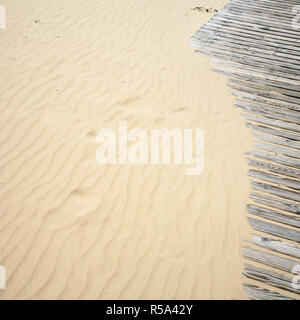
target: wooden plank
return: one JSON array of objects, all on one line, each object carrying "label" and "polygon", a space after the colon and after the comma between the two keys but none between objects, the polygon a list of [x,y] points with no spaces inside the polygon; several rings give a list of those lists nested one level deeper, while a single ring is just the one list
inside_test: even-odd
[{"label": "wooden plank", "polygon": [[282,105],[278,106],[274,104],[265,102],[263,103],[259,103],[254,101],[244,100],[237,98],[236,100],[236,104],[250,108],[251,112],[256,111],[261,111],[273,114],[287,116],[289,117],[287,121],[293,119],[293,123],[295,118],[296,121],[300,121],[300,110],[293,110],[285,109]]},{"label": "wooden plank", "polygon": [[268,144],[260,142],[256,142],[255,145],[257,148],[266,151],[271,152],[277,155],[278,154],[280,154],[289,157],[296,159],[294,160],[300,159],[300,152],[291,148],[287,148],[278,146],[275,146],[271,144]]},{"label": "wooden plank", "polygon": [[[193,47],[200,49],[196,52],[201,52],[208,56],[220,58],[228,63],[232,63],[232,65],[240,64],[242,67],[251,69],[266,75],[268,72],[271,76],[272,72],[276,76],[282,78],[282,82],[290,83],[294,83],[295,80],[300,81],[299,72],[290,68],[284,67],[286,66],[281,67],[280,65],[275,63],[271,63],[271,60],[263,62],[262,61],[263,59],[258,58],[254,56],[248,56],[237,54],[227,52],[223,50],[219,50],[207,47],[204,50],[203,47],[199,45]],[[299,95],[294,90],[293,95],[299,99]],[[289,92],[281,90],[282,94],[283,93],[289,94]],[[256,68],[259,65],[261,65],[261,69]],[[288,78],[291,81],[287,81]]]},{"label": "wooden plank", "polygon": [[[228,70],[236,74],[249,74],[249,76],[255,76],[259,78],[272,80],[284,83],[297,85],[296,83],[300,81],[299,76],[297,76],[293,73],[288,73],[276,70],[270,66],[263,66],[259,68],[257,63],[253,62],[249,63],[248,61],[228,57],[220,54],[214,55],[203,52],[207,55],[216,58],[223,58],[218,63],[218,69],[224,71]],[[229,81],[229,86],[232,87],[234,86],[238,88],[235,90],[243,91],[246,89],[250,90],[251,93],[260,94],[266,94],[270,95],[270,97],[280,101],[281,100],[293,103],[299,104],[299,97],[294,97],[287,95],[281,95],[274,92],[270,92],[269,88],[265,88],[256,86],[255,91],[250,87],[249,83],[235,84]]]},{"label": "wooden plank", "polygon": [[256,193],[252,192],[250,195],[250,197],[254,202],[268,206],[273,207],[271,208],[279,209],[292,213],[296,214],[300,214],[300,203],[288,201],[274,197]]},{"label": "wooden plank", "polygon": [[284,15],[282,10],[277,10],[279,9],[274,6],[270,7],[271,6],[266,5],[266,3],[262,4],[257,3],[255,7],[251,4],[240,1],[236,2],[232,2],[229,8],[229,12],[234,11],[232,12],[237,12],[243,14],[245,10],[249,15],[249,13],[257,16],[264,15],[262,16],[270,21],[277,20],[277,22],[280,17],[280,22],[285,22],[285,24],[289,23],[294,16],[292,12],[287,10],[284,11]]},{"label": "wooden plank", "polygon": [[[270,52],[274,53],[274,57],[284,57],[282,58],[293,56],[295,61],[300,61],[299,51],[300,47],[296,47],[292,45],[285,45],[270,41],[266,42],[261,39],[257,39],[257,37],[242,38],[240,35],[232,32],[230,34],[226,34],[219,32],[215,32],[211,35],[209,35],[209,31],[214,28],[207,28],[207,33],[202,33],[201,35],[195,36],[191,39],[191,45],[196,49],[205,49],[207,44],[213,45],[220,44],[221,46],[228,47],[232,46],[235,48],[248,48],[254,52],[260,52],[266,54]],[[281,44],[280,50],[278,48]]]},{"label": "wooden plank", "polygon": [[272,10],[272,12],[277,9],[280,16],[284,16],[285,15],[290,17],[290,16],[294,17],[291,11],[291,7],[288,5],[293,6],[298,4],[300,3],[296,0],[295,1],[287,0],[280,2],[277,0],[248,0],[234,0],[230,2],[230,5],[235,4],[241,5],[243,4],[248,5],[252,7],[257,7],[263,10]]},{"label": "wooden plank", "polygon": [[286,110],[284,109],[291,110],[300,111],[300,105],[294,104],[289,103],[280,101],[273,99],[266,98],[259,96],[256,95],[252,93],[241,92],[237,91],[232,91],[232,93],[235,97],[243,99],[247,99],[247,100],[261,103],[278,107],[279,108],[282,110]]},{"label": "wooden plank", "polygon": [[298,3],[293,4],[288,1],[284,0],[284,5],[277,0],[278,1],[270,1],[266,0],[263,1],[255,0],[255,6],[253,2],[254,1],[249,0],[243,1],[245,0],[234,0],[230,2],[230,8],[235,5],[237,5],[244,10],[247,9],[247,11],[251,8],[256,8],[262,12],[261,14],[264,14],[265,10],[267,10],[271,12],[275,12],[281,17],[286,17],[291,18],[294,16],[291,9],[293,8],[288,6],[292,6],[297,4]]},{"label": "wooden plank", "polygon": [[[297,34],[293,32],[293,30],[286,29],[287,34],[287,38],[284,39],[282,32],[279,32],[269,24],[264,24],[258,23],[253,19],[249,18],[252,22],[243,21],[237,17],[233,17],[235,16],[231,14],[222,15],[224,14],[220,13],[214,16],[214,18],[208,21],[202,28],[203,30],[207,30],[207,26],[209,26],[224,30],[235,30],[239,29],[245,31],[245,36],[252,35],[260,35],[267,39],[270,39],[276,41],[280,40],[285,40],[285,42],[286,43],[292,42],[293,39],[296,44],[300,42],[297,38]],[[279,29],[283,29],[280,26]]]},{"label": "wooden plank", "polygon": [[300,112],[298,112],[282,109],[275,107],[261,104],[253,103],[253,102],[237,100],[235,106],[240,109],[247,111],[247,112],[257,114],[271,119],[280,120],[284,120],[287,122],[295,123],[300,124]]},{"label": "wooden plank", "polygon": [[254,300],[296,300],[287,296],[282,295],[276,292],[268,290],[268,289],[261,288],[257,286],[246,284],[244,284],[244,286],[245,290],[250,298]]},{"label": "wooden plank", "polygon": [[295,227],[300,228],[300,217],[296,217],[291,215],[287,215],[273,210],[258,206],[254,205],[249,205],[248,203],[247,208],[248,213],[258,216],[262,218],[278,222]]},{"label": "wooden plank", "polygon": [[267,161],[262,161],[255,159],[247,158],[249,166],[258,168],[263,169],[266,171],[279,174],[285,176],[291,177],[293,178],[300,179],[300,170],[294,169],[288,167],[277,165]]},{"label": "wooden plank", "polygon": [[246,154],[257,158],[266,160],[270,161],[290,167],[295,168],[300,168],[300,165],[299,161],[283,156],[278,155],[274,155],[270,153],[268,153],[261,151],[257,150],[255,150]]},{"label": "wooden plank", "polygon": [[300,142],[296,141],[286,138],[284,138],[267,134],[263,134],[253,131],[252,134],[255,137],[263,141],[269,142],[270,143],[285,146],[291,148],[296,149],[300,151]]},{"label": "wooden plank", "polygon": [[265,19],[260,19],[250,15],[247,15],[247,13],[243,13],[244,17],[240,15],[233,12],[229,12],[228,9],[225,13],[221,12],[212,19],[207,23],[214,23],[214,25],[220,25],[223,27],[229,24],[232,26],[238,27],[244,30],[248,30],[272,37],[280,39],[283,38],[283,35],[286,35],[286,41],[292,41],[299,42],[299,38],[297,34],[297,30],[294,30],[291,25],[288,26],[279,22],[272,22]]},{"label": "wooden plank", "polygon": [[[199,52],[210,57],[218,58],[220,61],[220,65],[225,65],[237,68],[238,65],[240,73],[242,69],[251,70],[254,72],[259,73],[266,76],[271,79],[276,79],[281,81],[284,83],[289,83],[293,84],[296,81],[300,81],[300,77],[298,73],[292,69],[278,67],[278,66],[270,64],[262,64],[254,59],[242,57],[239,57],[239,55],[232,55],[224,54],[224,52],[215,52],[212,50],[207,50],[199,44],[195,45],[197,44],[192,43],[195,48],[196,48],[196,52]],[[261,64],[261,68],[257,67]],[[299,103],[299,97],[296,96],[298,100]]]},{"label": "wooden plank", "polygon": [[268,125],[277,128],[288,130],[295,132],[298,134],[297,139],[298,141],[300,138],[300,126],[295,124],[292,124],[287,122],[276,120],[272,120],[260,117],[246,113],[241,114],[248,120],[258,123]]},{"label": "wooden plank", "polygon": [[273,174],[263,172],[250,169],[252,170],[249,170],[248,174],[250,177],[258,179],[276,184],[279,184],[283,186],[297,190],[300,190],[300,182],[290,179],[284,178],[280,176]]},{"label": "wooden plank", "polygon": [[[256,39],[260,38],[265,41],[270,41],[276,43],[281,43],[284,47],[289,46],[298,47],[300,42],[295,37],[287,35],[286,39],[282,34],[274,32],[267,30],[262,26],[257,25],[254,27],[250,25],[246,25],[242,23],[234,23],[230,20],[228,25],[223,17],[223,20],[217,18],[213,21],[209,21],[203,26],[203,30],[208,31],[214,31],[214,34],[221,35],[222,32],[233,31],[238,32],[238,30],[243,30],[243,34],[246,39],[251,39],[255,38]],[[200,33],[196,33],[196,35],[200,36]]]},{"label": "wooden plank", "polygon": [[256,131],[269,134],[277,137],[286,138],[295,141],[295,142],[299,142],[299,135],[288,131],[275,128],[269,126],[261,125],[254,124],[250,122],[247,122],[246,125],[250,128]]},{"label": "wooden plank", "polygon": [[298,66],[300,62],[300,57],[299,52],[291,47],[289,48],[279,48],[271,44],[267,43],[262,44],[261,41],[249,40],[243,43],[239,38],[234,35],[231,37],[222,37],[217,34],[210,36],[206,33],[201,34],[192,38],[192,43],[194,43],[196,48],[202,45],[214,47],[224,48],[228,50],[233,49],[239,52],[247,53],[247,50],[253,54],[261,54],[262,57],[267,57],[268,55],[272,55],[272,57],[278,59],[279,61],[294,62]]},{"label": "wooden plank", "polygon": [[257,61],[261,62],[265,64],[274,66],[277,70],[281,70],[287,72],[286,68],[294,68],[287,73],[291,73],[294,70],[300,70],[300,63],[298,59],[292,58],[291,59],[292,55],[286,55],[282,57],[279,55],[270,57],[270,54],[268,49],[258,51],[257,49],[253,50],[248,47],[233,46],[222,42],[211,42],[205,41],[205,38],[198,38],[198,45],[195,40],[195,47],[199,47],[199,44],[203,43],[203,39],[205,42],[205,51],[211,52],[222,53],[233,57],[238,56],[242,58],[249,59],[249,61]]},{"label": "wooden plank", "polygon": [[298,105],[300,104],[300,100],[296,98],[287,96],[282,96],[274,93],[256,89],[256,90],[247,87],[236,85],[232,83],[228,83],[228,86],[234,90],[240,91],[242,92],[251,93],[255,94],[260,97],[273,99],[279,101],[287,102]]},{"label": "wooden plank", "polygon": [[270,238],[264,237],[255,234],[253,236],[252,235],[253,243],[263,248],[267,249],[296,258],[300,258],[300,247],[292,244]]},{"label": "wooden plank", "polygon": [[293,200],[297,202],[300,202],[300,193],[298,193],[283,189],[284,188],[277,187],[270,184],[257,182],[252,180],[250,180],[252,187],[255,190],[264,191],[262,192],[268,193],[272,195],[276,195],[278,197],[285,198],[283,199]]},{"label": "wooden plank", "polygon": [[243,274],[249,278],[259,281],[260,281],[269,285],[295,293],[300,294],[300,289],[294,288],[292,285],[292,278],[286,276],[276,272],[271,271],[261,268],[259,268],[249,264],[246,264]]},{"label": "wooden plank", "polygon": [[300,241],[300,232],[296,230],[284,227],[271,223],[252,218],[248,217],[248,220],[250,224],[255,230],[263,232],[289,240],[291,240],[299,243]]},{"label": "wooden plank", "polygon": [[[293,86],[293,89],[287,89],[283,88],[288,86],[287,85],[283,83],[281,86],[279,82],[278,85],[274,85],[275,82],[268,81],[267,77],[263,78],[263,81],[258,81],[254,82],[254,78],[248,77],[248,79],[244,80],[239,80],[237,76],[229,79],[228,81],[235,84],[245,86],[256,89],[261,90],[268,92],[275,92],[281,95],[292,97],[299,99],[300,95],[297,90],[297,86]],[[281,80],[280,78],[279,81]]]},{"label": "wooden plank", "polygon": [[201,43],[203,44],[216,42],[223,43],[228,45],[233,44],[252,47],[256,46],[263,50],[272,50],[276,55],[282,53],[293,54],[295,59],[299,59],[298,55],[300,55],[298,51],[300,46],[294,43],[288,44],[282,40],[267,39],[260,34],[254,33],[247,33],[246,36],[240,34],[238,29],[228,27],[223,29],[217,27],[217,26],[206,24],[204,29],[195,33],[191,39],[192,43],[195,42],[196,45]]},{"label": "wooden plank", "polygon": [[275,255],[259,250],[244,246],[243,249],[243,255],[246,259],[258,262],[278,269],[287,272],[292,273],[294,267],[300,265],[300,262],[292,259],[285,258]]},{"label": "wooden plank", "polygon": [[[293,18],[292,14],[283,16],[281,11],[277,11],[273,8],[269,8],[267,7],[263,9],[263,13],[261,12],[261,8],[259,5],[254,8],[253,6],[239,3],[238,6],[234,4],[231,4],[227,11],[225,10],[221,12],[221,16],[225,14],[229,19],[231,15],[238,16],[249,21],[254,18],[258,16],[262,16],[263,14],[264,22],[268,22],[268,25],[274,23],[274,25],[285,29],[288,31],[295,32],[290,23]],[[268,28],[264,28],[263,30],[270,30],[277,31],[272,29]],[[276,29],[281,33],[280,28]]]},{"label": "wooden plank", "polygon": [[229,21],[236,26],[239,26],[244,29],[253,30],[260,32],[260,31],[268,34],[277,35],[281,35],[285,34],[288,39],[294,39],[299,42],[298,34],[297,36],[297,30],[292,28],[291,24],[283,23],[277,19],[277,21],[274,19],[269,19],[264,16],[264,19],[262,19],[256,15],[254,15],[245,11],[241,13],[234,10],[232,6],[228,9],[222,10],[219,14],[214,16],[215,17],[211,20],[215,23],[220,21],[227,23]]},{"label": "wooden plank", "polygon": [[[238,36],[242,35],[238,33],[239,30],[243,30],[242,36],[244,36],[245,40],[249,41],[254,39],[256,40],[260,39],[262,42],[262,44],[275,44],[273,43],[281,44],[285,48],[291,47],[293,49],[299,46],[299,39],[297,42],[297,38],[293,37],[287,38],[287,39],[282,36],[282,33],[277,33],[276,30],[271,30],[267,27],[265,28],[261,26],[241,25],[240,23],[232,21],[227,21],[223,17],[223,21],[216,15],[213,19],[209,20],[202,28],[195,33],[194,38],[204,35],[216,36],[220,36],[223,34],[230,36],[236,36],[236,40]],[[291,42],[290,39],[294,39],[296,41]]]}]

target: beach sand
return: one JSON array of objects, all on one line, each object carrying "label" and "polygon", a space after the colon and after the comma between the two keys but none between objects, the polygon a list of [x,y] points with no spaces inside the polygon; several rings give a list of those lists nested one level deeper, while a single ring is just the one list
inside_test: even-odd
[{"label": "beach sand", "polygon": [[[194,52],[189,43],[191,35],[214,13],[190,9],[198,6],[220,10],[227,1],[165,0],[134,0],[130,1],[112,0],[50,0],[0,0],[7,10],[7,28],[0,31],[0,262],[5,268],[7,273],[7,290],[0,290],[0,299],[245,299],[242,271],[244,262],[242,251],[243,239],[250,239],[250,229],[246,217],[246,205],[250,188],[247,176],[247,165],[244,153],[252,149],[252,139],[239,112],[233,106],[234,101],[226,84],[226,78],[212,72],[208,58]],[[120,120],[127,121],[129,128],[205,129],[205,166],[200,176],[185,176],[186,165],[100,165],[96,163],[97,133],[102,128],[117,128]]]}]

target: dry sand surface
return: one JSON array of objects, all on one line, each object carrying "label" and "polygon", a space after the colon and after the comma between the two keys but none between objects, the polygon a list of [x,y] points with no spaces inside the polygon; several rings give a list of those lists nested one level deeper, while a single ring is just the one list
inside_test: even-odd
[{"label": "dry sand surface", "polygon": [[[210,71],[208,59],[194,52],[189,43],[190,36],[214,13],[190,9],[198,5],[219,10],[226,4],[225,0],[208,1],[184,0],[26,0],[1,0],[7,11],[7,29],[0,32],[0,265],[5,266],[7,273],[7,289],[0,291],[1,299],[245,299],[242,271],[244,261],[241,254],[242,238],[249,238],[250,230],[246,218],[246,204],[250,188],[247,177],[247,165],[244,154],[251,149],[251,137],[234,105],[224,77]],[[101,128],[117,128],[119,120],[127,121],[130,128],[199,128],[205,130],[205,169],[200,176],[185,176],[185,165],[98,165],[95,157],[97,148],[96,135]]]}]

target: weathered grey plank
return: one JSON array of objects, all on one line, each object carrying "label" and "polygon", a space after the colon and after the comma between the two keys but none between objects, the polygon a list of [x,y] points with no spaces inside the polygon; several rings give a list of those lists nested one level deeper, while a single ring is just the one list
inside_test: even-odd
[{"label": "weathered grey plank", "polygon": [[269,44],[263,44],[260,42],[252,43],[256,41],[251,41],[243,42],[237,37],[221,37],[217,34],[211,36],[208,34],[202,34],[193,38],[192,43],[194,43],[196,48],[198,48],[205,43],[205,46],[210,45],[211,47],[228,48],[233,48],[245,53],[247,49],[253,54],[260,54],[264,57],[267,57],[268,54],[272,54],[272,56],[280,59],[288,59],[288,61],[292,62],[300,63],[300,56],[296,49],[288,48],[277,48]]},{"label": "weathered grey plank", "polygon": [[[289,37],[285,38],[282,34],[277,34],[271,31],[264,30],[264,31],[260,30],[256,30],[250,27],[250,28],[237,23],[226,24],[220,18],[219,21],[209,21],[203,26],[203,30],[207,32],[206,34],[210,34],[210,35],[214,36],[218,35],[219,36],[223,34],[236,35],[241,28],[242,28],[244,32],[243,35],[246,40],[259,39],[273,43],[281,44],[285,48],[291,47],[295,48],[299,46],[299,41],[293,37]],[[196,33],[195,38],[200,36],[204,34],[202,30],[201,35]]]},{"label": "weathered grey plank", "polygon": [[300,99],[294,98],[294,97],[279,95],[271,92],[267,92],[262,90],[258,90],[258,89],[255,90],[251,88],[243,86],[239,86],[231,83],[228,83],[228,86],[234,90],[241,91],[239,92],[244,92],[248,93],[255,94],[259,97],[267,98],[279,101],[280,102],[287,102],[292,104],[299,105],[300,103]]},{"label": "weathered grey plank", "polygon": [[300,126],[295,124],[288,123],[283,121],[277,121],[255,116],[249,114],[243,113],[242,115],[248,120],[256,122],[261,124],[268,125],[279,128],[292,131],[297,132],[298,136],[298,142],[300,138]]},{"label": "weathered grey plank", "polygon": [[299,261],[281,257],[259,250],[244,246],[243,249],[243,256],[247,259],[261,263],[281,270],[287,272],[292,273],[294,267],[300,265]]},{"label": "weathered grey plank", "polygon": [[288,117],[283,119],[288,120],[290,120],[295,123],[294,119],[295,120],[300,122],[300,110],[296,111],[283,108],[282,107],[282,106],[279,107],[273,104],[259,103],[240,99],[236,99],[236,103],[237,105],[246,107],[250,112],[256,112],[260,111],[261,112],[265,112],[268,114],[281,115],[286,116]]},{"label": "weathered grey plank", "polygon": [[262,159],[285,165],[286,166],[294,168],[300,168],[300,161],[287,157],[279,155],[275,155],[270,153],[267,153],[259,150],[255,150],[246,154],[248,154],[248,155]]},{"label": "weathered grey plank", "polygon": [[244,284],[244,287],[249,297],[254,300],[296,300],[287,296],[282,295],[276,292],[268,290],[268,289],[261,288],[257,286],[246,284]]},{"label": "weathered grey plank", "polygon": [[294,202],[288,201],[274,197],[269,196],[262,194],[254,193],[250,193],[250,198],[257,203],[262,204],[268,206],[286,211],[291,213],[300,214],[300,205],[298,202]]},{"label": "weathered grey plank", "polygon": [[[266,50],[263,52],[259,52],[245,48],[243,49],[232,46],[229,47],[225,45],[221,44],[217,42],[206,42],[205,51],[210,52],[219,53],[225,55],[229,57],[235,57],[242,58],[246,61],[259,62],[267,66],[272,66],[276,70],[284,72],[289,74],[293,74],[297,73],[294,70],[299,70],[300,68],[299,60],[285,57],[281,57],[277,56],[276,59],[270,59],[270,56]],[[206,40],[200,38],[198,44],[195,40],[193,43],[195,48],[201,48],[201,42]],[[291,68],[294,66],[292,70],[287,70],[287,68]]]},{"label": "weathered grey plank", "polygon": [[300,159],[300,152],[291,148],[287,148],[278,146],[275,146],[271,144],[268,144],[260,142],[256,142],[255,146],[260,149],[270,152],[274,153],[275,155],[280,154],[284,155],[285,156],[293,158]]},{"label": "weathered grey plank", "polygon": [[233,1],[230,6],[229,8],[230,12],[232,9],[233,11],[242,13],[245,11],[252,14],[257,16],[263,14],[264,17],[269,19],[271,21],[280,19],[281,22],[289,23],[292,18],[293,18],[293,14],[291,10],[287,10],[287,6],[286,6],[284,11],[273,4],[271,6],[267,3],[269,2],[262,3],[256,2],[255,8],[252,3],[240,1]]},{"label": "weathered grey plank", "polygon": [[285,254],[292,257],[299,258],[300,258],[300,247],[295,245],[290,244],[282,241],[276,240],[271,238],[263,237],[259,235],[254,234],[252,237],[254,243],[259,246],[279,253]]},{"label": "weathered grey plank", "polygon": [[228,21],[231,21],[233,25],[238,26],[244,29],[251,30],[258,32],[260,31],[266,34],[274,36],[281,36],[285,33],[288,39],[292,39],[299,40],[297,36],[297,30],[292,28],[291,24],[283,23],[277,19],[277,21],[274,19],[267,19],[265,16],[264,19],[260,19],[256,16],[248,13],[247,11],[243,11],[243,13],[238,13],[233,10],[232,6],[227,10],[223,10],[219,14],[214,16],[213,21],[215,23],[221,22],[228,23]]},{"label": "weathered grey plank", "polygon": [[205,44],[208,43],[212,43],[216,42],[230,45],[232,44],[245,46],[249,46],[251,49],[255,47],[264,50],[272,50],[275,54],[293,54],[295,59],[298,59],[299,52],[298,51],[300,46],[296,44],[288,44],[283,40],[275,40],[267,39],[260,34],[254,33],[246,34],[246,37],[237,31],[239,29],[227,28],[226,31],[215,26],[206,24],[204,29],[195,33],[190,41],[196,45],[201,43]]},{"label": "weathered grey plank", "polygon": [[255,230],[263,232],[286,239],[291,240],[296,242],[300,242],[300,232],[296,230],[284,227],[271,223],[252,218],[248,217],[248,220],[250,224]]},{"label": "weathered grey plank", "polygon": [[227,26],[230,21],[230,27],[238,27],[246,32],[260,33],[270,38],[283,40],[285,38],[283,37],[286,33],[286,39],[285,39],[287,43],[293,40],[299,44],[299,40],[297,36],[297,30],[295,30],[291,27],[287,27],[287,24],[274,23],[272,27],[272,22],[258,20],[252,16],[248,15],[247,18],[240,17],[232,12],[227,11],[226,13],[220,12],[217,16],[216,14],[212,20],[207,22],[206,24],[212,24],[220,26],[223,28]]},{"label": "weathered grey plank", "polygon": [[251,180],[250,181],[252,188],[255,190],[264,191],[262,192],[268,193],[272,195],[276,195],[277,196],[285,199],[294,200],[299,203],[300,201],[300,194],[298,193],[283,189],[284,188],[276,187],[274,186],[266,183],[262,183]]},{"label": "weathered grey plank", "polygon": [[[292,81],[288,81],[288,79],[295,80],[295,79],[299,81],[300,79],[297,72],[285,67],[279,67],[273,64],[262,64],[259,59],[255,59],[250,57],[241,57],[237,54],[232,54],[230,55],[225,52],[216,52],[216,50],[209,50],[205,49],[205,50],[198,45],[198,49],[195,51],[200,52],[208,56],[216,57],[228,62],[232,62],[232,66],[239,64],[243,66],[243,68],[253,70],[259,72],[263,74],[267,72],[272,75],[272,73],[282,80],[282,82],[290,83]],[[295,97],[299,100],[299,94],[295,91],[291,93],[291,97]],[[287,97],[290,94],[286,91],[280,90],[282,94],[286,93]],[[261,86],[261,89],[272,91],[265,87]],[[257,66],[261,64],[263,69],[258,69]],[[260,88],[258,85],[254,86],[253,85],[250,87]],[[197,45],[193,45],[196,49]],[[265,70],[265,72],[262,71]]]},{"label": "weathered grey plank", "polygon": [[249,122],[246,123],[247,126],[255,131],[257,131],[271,135],[277,137],[291,140],[294,142],[299,143],[299,135],[294,133],[289,132],[284,130],[273,128],[271,127],[258,124],[259,125]]},{"label": "weathered grey plank", "polygon": [[300,110],[300,105],[294,104],[289,103],[272,99],[261,97],[252,93],[241,92],[237,91],[231,91],[232,95],[238,98],[245,99],[251,101],[253,101],[277,107],[282,110],[286,109],[289,110],[294,110],[295,112],[299,112]]},{"label": "weathered grey plank", "polygon": [[281,95],[286,96],[294,97],[298,99],[300,98],[300,95],[298,91],[297,92],[298,85],[294,85],[288,83],[293,82],[287,79],[283,82],[281,77],[277,80],[280,82],[275,84],[275,82],[271,80],[268,80],[269,77],[263,77],[263,75],[262,74],[260,78],[255,79],[254,77],[250,77],[249,75],[248,80],[245,76],[244,78],[246,79],[241,79],[241,76],[233,74],[229,79],[229,83],[245,86],[256,89],[261,90],[263,90],[267,92],[275,92]]},{"label": "weathered grey plank", "polygon": [[244,105],[246,104],[242,102],[238,102],[234,105],[238,108],[250,113],[254,114],[271,119],[278,120],[284,120],[287,122],[294,123],[299,125],[300,123],[300,116],[299,118],[300,112],[297,116],[293,115],[288,115],[283,112],[281,112],[275,109],[275,110],[271,107],[269,107],[261,105],[256,106]]},{"label": "weathered grey plank", "polygon": [[252,7],[262,8],[260,9],[264,10],[268,9],[273,11],[272,12],[276,9],[280,15],[281,16],[290,16],[292,15],[291,11],[291,7],[288,6],[293,6],[299,4],[298,0],[293,1],[289,0],[280,1],[276,0],[232,0],[230,4],[237,4],[242,5],[240,4],[248,5]]},{"label": "weathered grey plank", "polygon": [[262,207],[260,207],[255,205],[251,205],[247,204],[247,210],[249,213],[259,217],[278,222],[295,227],[300,228],[300,217],[296,217],[291,215],[287,215],[273,210]]},{"label": "weathered grey plank", "polygon": [[292,285],[292,278],[286,276],[279,273],[278,273],[261,268],[259,268],[249,264],[246,264],[243,274],[249,278],[266,283],[266,284],[282,289],[299,294],[300,294],[300,289],[294,288]]},{"label": "weathered grey plank", "polygon": [[284,1],[285,6],[279,1],[271,1],[265,0],[263,1],[255,0],[255,7],[253,1],[249,0],[244,1],[242,0],[232,0],[229,8],[231,8],[236,5],[239,8],[244,11],[247,10],[252,9],[256,9],[259,13],[260,11],[260,15],[264,14],[266,10],[269,12],[274,13],[274,12],[278,14],[281,18],[284,17],[289,17],[289,19],[292,15],[291,8],[289,5],[296,5],[291,2],[287,0]]},{"label": "weathered grey plank", "polygon": [[207,26],[214,27],[227,31],[228,30],[235,30],[242,29],[244,32],[246,38],[249,35],[255,35],[253,36],[259,35],[268,40],[273,41],[281,41],[285,40],[286,45],[292,43],[292,40],[296,40],[294,44],[296,47],[299,42],[297,39],[295,34],[291,32],[287,33],[287,37],[288,38],[284,39],[282,32],[278,32],[273,28],[269,28],[271,26],[258,24],[254,21],[252,26],[251,23],[247,24],[247,22],[239,21],[236,17],[229,15],[225,16],[220,13],[211,20],[209,21],[203,26],[203,30],[207,30]]},{"label": "weathered grey plank", "polygon": [[287,138],[283,138],[281,137],[268,134],[263,134],[253,131],[252,133],[254,137],[255,137],[263,141],[265,141],[274,144],[280,145],[291,148],[296,149],[297,149],[300,154],[300,142],[292,140]]},{"label": "weathered grey plank", "polygon": [[256,159],[247,158],[249,166],[258,168],[263,169],[266,171],[279,174],[285,176],[291,177],[293,178],[300,179],[300,170],[284,166],[278,165],[276,165],[270,162],[266,161],[260,161]]},{"label": "weathered grey plank", "polygon": [[248,174],[250,177],[259,179],[265,181],[271,182],[276,184],[280,184],[289,188],[295,189],[296,190],[300,190],[300,182],[290,179],[284,178],[280,176],[274,174],[266,173],[260,171],[254,170],[249,170]]}]

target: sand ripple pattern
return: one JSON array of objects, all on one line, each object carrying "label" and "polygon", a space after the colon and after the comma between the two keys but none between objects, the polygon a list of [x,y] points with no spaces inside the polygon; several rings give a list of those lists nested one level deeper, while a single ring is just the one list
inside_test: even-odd
[{"label": "sand ripple pattern", "polygon": [[[0,33],[0,262],[7,270],[7,290],[0,291],[0,299],[166,299],[245,298],[241,277],[242,266],[241,245],[249,227],[243,213],[250,187],[245,178],[247,170],[243,153],[250,148],[250,137],[237,112],[232,109],[232,99],[221,77],[210,72],[207,60],[195,54],[189,44],[189,37],[214,13],[203,13],[190,9],[199,5],[198,1],[164,0],[143,1],[89,0],[30,0],[26,1],[2,0],[7,10],[7,29]],[[205,132],[205,170],[201,176],[185,177],[184,165],[158,166],[98,166],[95,159],[97,131],[102,128],[116,128],[120,120],[128,121],[129,127],[152,128],[203,128]],[[225,1],[205,1],[205,7],[220,9]]]}]

